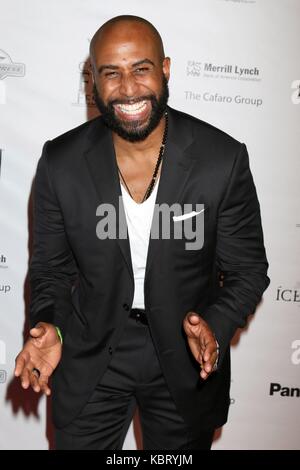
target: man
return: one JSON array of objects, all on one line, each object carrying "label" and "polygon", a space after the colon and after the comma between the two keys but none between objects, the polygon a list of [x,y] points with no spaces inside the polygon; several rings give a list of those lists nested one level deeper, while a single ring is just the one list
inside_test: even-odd
[{"label": "man", "polygon": [[[30,268],[32,293],[30,337],[16,360],[15,375],[21,377],[23,387],[50,394],[48,381],[53,372],[53,406],[57,449],[121,449],[137,403],[141,421],[144,449],[210,449],[215,428],[226,423],[229,403],[230,361],[229,345],[236,329],[245,325],[247,316],[253,312],[269,282],[257,196],[250,171],[245,146],[214,127],[167,107],[170,59],[165,56],[162,41],[156,29],[144,19],[131,16],[121,16],[108,21],[95,34],[90,45],[96,100],[102,116],[46,143],[38,167],[35,186],[35,215],[34,250]],[[162,216],[163,223],[154,227],[157,214]],[[177,215],[171,217],[172,207]],[[166,225],[166,213],[170,216]]]}]

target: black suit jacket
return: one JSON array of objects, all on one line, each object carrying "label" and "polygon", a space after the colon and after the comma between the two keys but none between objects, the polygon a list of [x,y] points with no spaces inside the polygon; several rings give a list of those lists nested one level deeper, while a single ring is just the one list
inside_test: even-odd
[{"label": "black suit jacket", "polygon": [[[204,246],[199,250],[185,250],[185,240],[150,239],[145,276],[145,304],[154,341],[167,382],[179,410],[189,425],[196,428],[208,428],[220,426],[226,421],[229,406],[230,362],[229,346],[236,329],[245,325],[247,316],[253,312],[269,282],[258,201],[248,162],[246,147],[221,131],[195,118],[169,108],[169,128],[167,144],[163,161],[156,203],[204,204]],[[57,427],[65,426],[79,413],[106,369],[120,338],[133,300],[134,283],[128,239],[111,239],[101,240],[96,236],[97,208],[102,203],[114,204],[118,214],[125,209],[118,203],[121,192],[111,133],[103,124],[101,118],[97,118],[45,144],[38,167],[35,185],[35,212],[34,249],[30,267],[32,293],[31,325],[41,321],[51,322],[61,328],[64,338],[62,359],[53,376],[53,403],[54,421]],[[220,345],[219,370],[203,382],[199,377],[199,366],[190,353],[182,327],[183,318],[190,309],[199,312],[211,327]],[[223,288],[219,286],[219,272],[224,274]]]}]

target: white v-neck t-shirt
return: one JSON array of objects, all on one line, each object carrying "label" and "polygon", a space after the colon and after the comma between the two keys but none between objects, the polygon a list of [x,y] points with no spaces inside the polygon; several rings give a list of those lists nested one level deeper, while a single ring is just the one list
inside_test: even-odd
[{"label": "white v-neck t-shirt", "polygon": [[134,277],[134,296],[132,308],[145,308],[144,299],[144,284],[145,272],[148,249],[151,227],[156,197],[159,181],[157,181],[150,196],[142,203],[135,203],[121,183],[121,188],[126,219],[127,223],[130,246],[132,265]]}]

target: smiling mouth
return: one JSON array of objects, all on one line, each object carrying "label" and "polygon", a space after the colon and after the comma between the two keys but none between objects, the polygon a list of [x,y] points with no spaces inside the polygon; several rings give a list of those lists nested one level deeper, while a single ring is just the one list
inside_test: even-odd
[{"label": "smiling mouth", "polygon": [[114,105],[115,110],[120,114],[124,115],[128,118],[133,117],[139,117],[144,114],[148,108],[149,104],[149,100],[143,100],[130,104],[119,103]]}]

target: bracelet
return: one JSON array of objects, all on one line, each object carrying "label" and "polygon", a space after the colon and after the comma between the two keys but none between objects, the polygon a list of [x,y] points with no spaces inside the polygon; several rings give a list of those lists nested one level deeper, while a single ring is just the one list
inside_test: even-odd
[{"label": "bracelet", "polygon": [[63,343],[63,339],[61,331],[59,327],[55,326],[56,331],[61,343],[62,345]]}]

